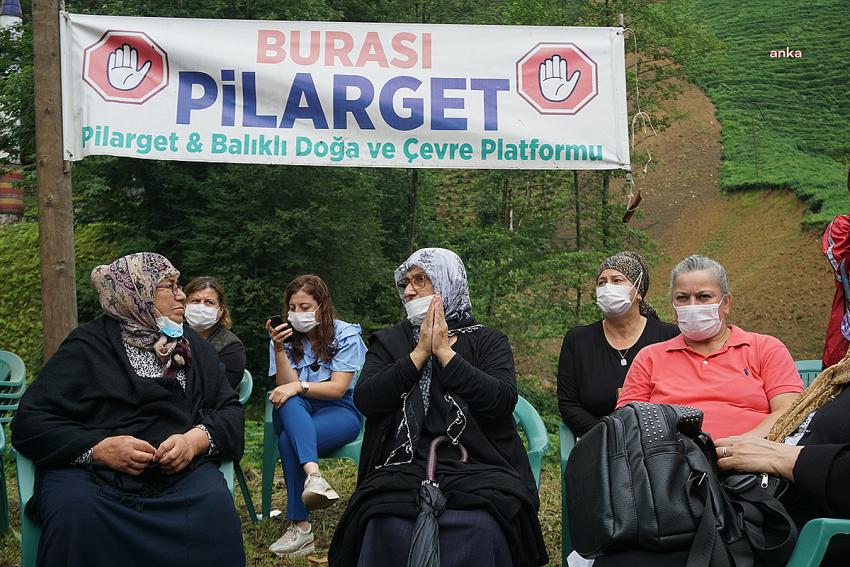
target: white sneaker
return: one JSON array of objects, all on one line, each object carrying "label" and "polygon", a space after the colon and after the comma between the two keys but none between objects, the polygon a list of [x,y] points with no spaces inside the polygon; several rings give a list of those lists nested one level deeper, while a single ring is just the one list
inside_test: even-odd
[{"label": "white sneaker", "polygon": [[305,481],[305,487],[302,493],[302,500],[309,510],[315,510],[325,508],[332,505],[335,501],[339,499],[339,495],[332,488],[320,473],[310,473]]},{"label": "white sneaker", "polygon": [[294,523],[288,527],[283,536],[273,543],[268,549],[279,557],[300,557],[315,551],[314,540],[311,526],[306,530],[302,530]]}]

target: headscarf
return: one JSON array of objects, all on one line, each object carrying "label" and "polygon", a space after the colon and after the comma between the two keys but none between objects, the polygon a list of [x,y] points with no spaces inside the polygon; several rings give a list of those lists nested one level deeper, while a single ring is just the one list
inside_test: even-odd
[{"label": "headscarf", "polygon": [[[462,321],[470,317],[472,307],[469,295],[467,275],[463,262],[458,255],[451,251],[443,248],[423,248],[415,252],[395,270],[395,282],[397,286],[400,281],[405,278],[407,273],[413,266],[417,266],[423,270],[430,280],[436,292],[440,294],[444,305],[445,317],[447,322]],[[399,289],[400,299],[405,302],[404,291]]]},{"label": "headscarf", "polygon": [[[424,248],[415,252],[395,270],[396,287],[414,265],[420,267],[431,281],[435,291],[441,295],[450,336],[460,333],[473,332],[483,327],[472,318],[467,276],[463,262],[458,255],[449,250],[441,248]],[[428,357],[420,372],[419,382],[403,397],[402,419],[396,432],[394,447],[383,466],[411,463],[422,428],[431,404],[432,357]],[[446,415],[446,434],[456,443],[465,429],[467,420],[461,405],[448,391],[439,401],[439,415]],[[419,340],[420,328],[415,326],[411,346],[415,347]],[[400,299],[404,302],[404,290],[399,290]]]},{"label": "headscarf", "polygon": [[163,378],[173,378],[181,367],[191,366],[191,354],[188,341],[183,337],[175,339],[162,334],[157,324],[154,301],[157,285],[165,279],[179,277],[180,273],[167,258],[159,254],[142,251],[122,257],[107,265],[99,265],[92,271],[91,280],[98,294],[100,303],[106,314],[119,322],[123,341],[132,346],[146,350],[153,350],[157,356],[166,366]]},{"label": "headscarf", "polygon": [[644,259],[639,254],[629,251],[623,251],[609,257],[602,262],[597,273],[597,278],[605,269],[613,269],[621,272],[634,286],[637,281],[637,291],[641,297],[639,305],[639,313],[648,318],[658,320],[659,316],[655,310],[645,299],[649,286],[649,272],[648,267]]},{"label": "headscarf", "polygon": [[828,403],[844,389],[850,382],[850,350],[842,360],[820,373],[808,388],[780,417],[773,426],[768,436],[768,440],[782,443],[789,436],[794,433],[810,414]]}]

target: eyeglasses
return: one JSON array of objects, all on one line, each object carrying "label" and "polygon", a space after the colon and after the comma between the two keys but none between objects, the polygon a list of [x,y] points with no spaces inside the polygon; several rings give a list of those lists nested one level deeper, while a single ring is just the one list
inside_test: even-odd
[{"label": "eyeglasses", "polygon": [[414,290],[420,290],[424,288],[430,280],[425,273],[419,273],[410,278],[403,278],[397,282],[397,287],[402,294],[406,289],[408,285],[412,285]]},{"label": "eyeglasses", "polygon": [[170,290],[172,294],[175,296],[183,291],[183,287],[176,282],[172,282],[170,283],[165,283],[159,284],[154,287],[157,289],[166,289]]}]

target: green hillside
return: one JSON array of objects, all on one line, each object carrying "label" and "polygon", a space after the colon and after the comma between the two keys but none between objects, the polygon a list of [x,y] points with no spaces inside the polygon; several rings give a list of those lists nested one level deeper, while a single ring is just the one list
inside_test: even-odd
[{"label": "green hillside", "polygon": [[[720,183],[723,189],[734,190],[761,187],[790,188],[811,207],[804,223],[808,226],[821,226],[835,215],[848,212],[850,205],[846,191],[846,173],[850,155],[850,70],[846,58],[850,50],[850,34],[846,29],[847,0],[823,0],[816,2],[777,2],[769,0],[755,0],[744,3],[732,3],[722,0],[681,0],[680,4],[719,38],[723,48],[697,60],[686,60],[685,64],[694,81],[702,87],[714,102],[721,125],[724,157]],[[770,52],[786,49],[801,51],[801,58],[772,57]]]}]

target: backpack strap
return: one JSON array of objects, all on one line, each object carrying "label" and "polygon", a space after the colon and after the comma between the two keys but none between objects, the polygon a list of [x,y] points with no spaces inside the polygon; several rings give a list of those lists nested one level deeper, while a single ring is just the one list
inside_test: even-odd
[{"label": "backpack strap", "polygon": [[686,490],[688,495],[705,503],[703,513],[687,560],[686,567],[732,567],[724,544],[719,536],[716,524],[716,514],[706,474],[692,475],[687,482]]},{"label": "backpack strap", "polygon": [[741,511],[744,528],[751,547],[761,563],[768,565],[784,565],[788,560],[794,548],[798,534],[796,525],[782,504],[769,490],[762,488],[755,482],[749,489],[738,493],[727,491],[734,503]]}]

